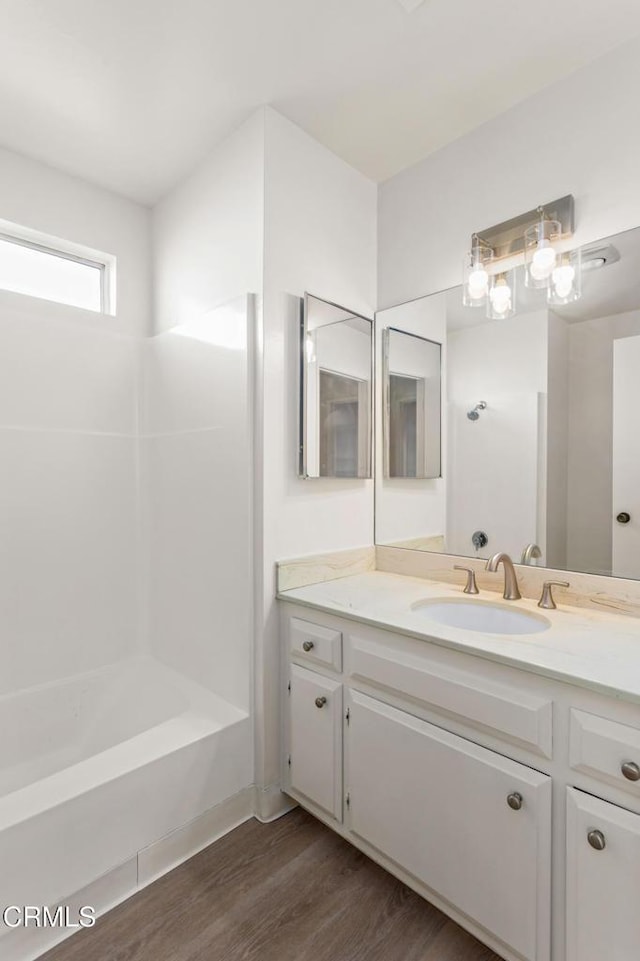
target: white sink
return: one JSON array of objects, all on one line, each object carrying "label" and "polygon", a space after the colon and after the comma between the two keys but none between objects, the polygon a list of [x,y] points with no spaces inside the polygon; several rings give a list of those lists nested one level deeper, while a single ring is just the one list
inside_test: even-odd
[{"label": "white sink", "polygon": [[416,602],[412,606],[412,610],[423,617],[446,626],[485,633],[512,635],[539,633],[548,630],[551,624],[545,617],[507,605],[478,600],[470,600],[438,598]]}]

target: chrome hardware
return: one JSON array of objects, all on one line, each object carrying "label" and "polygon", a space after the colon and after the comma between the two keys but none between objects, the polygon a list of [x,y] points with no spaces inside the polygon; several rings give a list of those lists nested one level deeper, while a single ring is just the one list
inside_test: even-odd
[{"label": "chrome hardware", "polygon": [[552,594],[552,587],[557,586],[567,588],[570,586],[569,582],[559,581],[550,581],[544,582],[542,594],[537,606],[544,609],[556,609],[557,607]]},{"label": "chrome hardware", "polygon": [[538,559],[542,556],[540,547],[534,543],[529,543],[524,549],[521,556],[521,564],[526,565],[530,565],[533,559]]},{"label": "chrome hardware", "polygon": [[602,851],[606,846],[606,842],[604,834],[598,830],[592,830],[588,832],[587,839],[591,847],[598,851]]},{"label": "chrome hardware", "polygon": [[464,571],[468,574],[467,579],[463,592],[466,594],[470,594],[474,595],[479,594],[475,578],[475,572],[473,569],[458,565],[454,565],[454,570]]},{"label": "chrome hardware", "polygon": [[315,703],[316,707],[320,709],[324,707],[327,702],[327,698],[324,696],[320,696],[315,699]]},{"label": "chrome hardware", "polygon": [[630,781],[637,782],[635,781],[640,781],[640,766],[634,762],[626,761],[621,764],[621,771],[624,777]]},{"label": "chrome hardware", "polygon": [[498,566],[502,563],[504,570],[505,581],[503,597],[506,600],[516,600],[521,599],[521,594],[518,587],[517,578],[513,563],[509,555],[503,552],[498,552],[489,559],[486,564],[486,571],[495,572],[498,570]]},{"label": "chrome hardware", "polygon": [[471,539],[473,545],[477,551],[485,547],[488,543],[488,538],[487,534],[483,531],[478,530],[473,533]]},{"label": "chrome hardware", "polygon": [[479,411],[484,411],[487,407],[486,401],[480,401],[474,408],[467,413],[468,419],[472,421],[477,421],[480,416]]},{"label": "chrome hardware", "polygon": [[521,809],[523,804],[523,799],[521,794],[517,792],[513,792],[507,796],[507,804],[512,810],[517,811]]},{"label": "chrome hardware", "polygon": [[314,647],[314,642],[313,642],[309,640],[305,640],[302,645],[304,651],[306,652],[310,652]]},{"label": "chrome hardware", "polygon": [[627,524],[630,522],[631,518],[630,514],[627,511],[618,513],[616,519],[618,523],[623,524]]}]

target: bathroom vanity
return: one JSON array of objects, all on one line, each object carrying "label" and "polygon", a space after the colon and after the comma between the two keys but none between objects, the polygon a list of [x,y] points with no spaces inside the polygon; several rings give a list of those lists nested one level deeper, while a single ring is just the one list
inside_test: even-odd
[{"label": "bathroom vanity", "polygon": [[[477,599],[465,598],[460,588],[429,580],[374,571],[280,593],[284,712],[283,786],[303,806],[510,961],[634,961],[640,949],[640,619],[565,607],[541,613],[532,599],[505,603],[494,592],[482,591]],[[446,606],[452,602],[517,610],[525,617],[524,633],[499,634],[447,624]]]}]

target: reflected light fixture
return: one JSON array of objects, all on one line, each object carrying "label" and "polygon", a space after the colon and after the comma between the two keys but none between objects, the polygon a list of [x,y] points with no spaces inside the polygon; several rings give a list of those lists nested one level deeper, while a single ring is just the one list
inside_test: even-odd
[{"label": "reflected light fixture", "polygon": [[580,250],[570,250],[568,245],[574,232],[574,200],[571,194],[549,204],[543,205],[493,227],[473,235],[471,249],[464,259],[463,305],[473,307],[485,307],[488,319],[499,319],[513,316],[516,309],[516,268],[524,264],[524,282],[526,287],[546,291],[549,305],[561,305],[573,302],[581,297],[581,261]]}]

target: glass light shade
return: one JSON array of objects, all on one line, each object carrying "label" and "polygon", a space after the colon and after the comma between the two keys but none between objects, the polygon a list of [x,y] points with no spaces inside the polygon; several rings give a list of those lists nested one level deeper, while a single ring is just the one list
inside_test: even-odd
[{"label": "glass light shade", "polygon": [[477,245],[465,257],[463,268],[463,305],[473,307],[485,307],[490,282],[489,267],[493,258],[492,249]]},{"label": "glass light shade", "polygon": [[556,265],[553,270],[551,278],[551,283],[548,289],[547,298],[548,304],[558,306],[566,305],[580,299],[582,275],[581,264],[581,249],[558,254]]},{"label": "glass light shade", "polygon": [[495,274],[490,277],[490,282],[487,301],[487,318],[494,320],[506,319],[513,316],[516,311],[516,271],[513,269],[505,272]]},{"label": "glass light shade", "polygon": [[525,230],[524,239],[525,267],[525,286],[537,289],[548,289],[551,285],[553,271],[557,265],[558,257],[556,246],[561,237],[561,225],[558,221],[542,220]]}]

